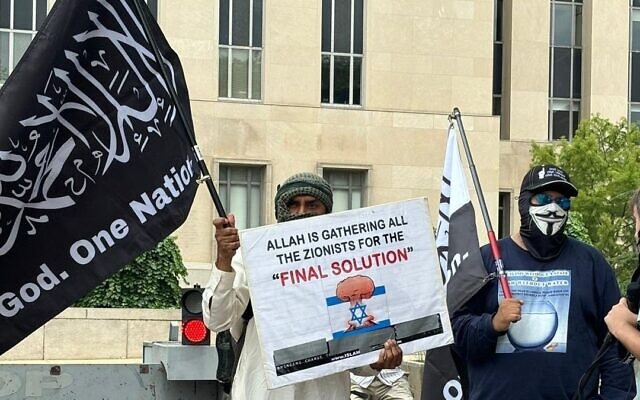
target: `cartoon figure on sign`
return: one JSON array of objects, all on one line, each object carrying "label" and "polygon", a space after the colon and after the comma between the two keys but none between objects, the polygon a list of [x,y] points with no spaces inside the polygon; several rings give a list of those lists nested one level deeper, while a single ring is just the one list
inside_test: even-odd
[{"label": "cartoon figure on sign", "polygon": [[351,307],[349,309],[351,316],[347,323],[347,331],[351,331],[357,329],[375,325],[375,316],[366,314],[366,305],[363,304],[363,300],[370,299],[373,295],[375,288],[374,281],[369,277],[361,275],[357,275],[345,279],[338,283],[336,287],[336,296],[344,302],[350,302]]}]

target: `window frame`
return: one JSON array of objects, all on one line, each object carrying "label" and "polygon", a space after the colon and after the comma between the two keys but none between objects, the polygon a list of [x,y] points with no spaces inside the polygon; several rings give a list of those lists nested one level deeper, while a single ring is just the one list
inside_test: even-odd
[{"label": "window frame", "polygon": [[[502,115],[502,104],[503,80],[502,78],[504,74],[503,67],[503,59],[504,43],[503,39],[504,25],[504,0],[494,0],[494,16],[493,39],[493,58],[494,68],[492,76],[493,83],[492,92],[492,115],[497,116]],[[501,52],[498,62],[500,63],[500,76],[496,77],[495,70],[496,57],[495,53],[496,47],[499,47]],[[495,91],[496,81],[498,77],[500,81],[500,91]],[[496,101],[498,105],[496,108]]]},{"label": "window frame", "polygon": [[[505,237],[511,236],[512,203],[513,195],[512,191],[508,190],[499,190],[498,195],[498,239]],[[503,201],[506,197],[506,203],[503,203]]]},{"label": "window frame", "polygon": [[[640,101],[632,101],[631,94],[632,96],[633,74],[633,54],[640,54],[640,47],[637,51],[633,49],[633,15],[635,10],[640,17],[640,4],[635,6],[634,5],[634,0],[629,0],[629,42],[628,49],[629,47],[628,70],[628,104],[627,117],[630,124],[634,123],[640,127],[640,116],[638,118],[636,122],[633,122],[632,115],[636,113],[640,114]],[[636,77],[640,80],[640,75]],[[638,61],[640,64],[640,57]]]},{"label": "window frame", "polygon": [[[257,186],[261,197],[257,201],[259,213],[258,218],[258,226],[263,226],[266,222],[266,215],[265,201],[268,197],[266,190],[268,186],[267,178],[269,174],[268,165],[261,162],[239,162],[232,160],[220,160],[215,163],[218,192],[220,196],[220,200],[227,213],[229,211],[231,187],[234,183],[246,186],[248,200],[246,204],[247,224],[247,228],[253,228],[250,223],[251,219],[250,217],[252,209],[251,192],[251,188]],[[235,181],[231,180],[231,168],[242,168],[248,170],[248,177],[246,181]],[[258,171],[261,175],[258,182],[254,182],[250,180],[252,171]],[[222,177],[222,168],[227,168],[227,177]],[[222,190],[223,184],[226,188],[226,196],[222,196]]]},{"label": "window frame", "polygon": [[[582,0],[550,0],[550,7],[549,75],[548,130],[548,141],[558,140],[564,136],[554,137],[553,124],[554,111],[568,111],[569,115],[569,130],[567,140],[572,140],[573,135],[579,124],[581,117],[581,102],[582,82],[579,82],[580,86],[580,92],[577,97],[573,95],[576,87],[576,71],[574,67],[577,51],[578,49],[580,53],[580,80],[582,80],[583,53],[584,29],[584,20],[581,21],[580,44],[576,44],[576,8],[580,6],[581,10],[580,15],[584,15],[584,5]],[[555,49],[570,49],[569,97],[559,97],[554,95],[554,65],[556,53]],[[571,6],[571,43],[569,46],[565,45],[557,45],[554,43],[555,33],[555,23],[556,13],[554,9],[556,5],[567,5]],[[577,113],[577,120],[574,124],[575,113]]]},{"label": "window frame", "polygon": [[[335,52],[335,0],[323,0],[320,2],[323,9],[324,1],[331,1],[330,32],[330,51],[323,51],[321,42],[320,77],[320,102],[322,106],[326,106],[346,108],[362,108],[364,101],[365,59],[364,55],[366,46],[365,40],[366,36],[365,28],[366,14],[365,0],[362,0],[362,53],[355,53],[354,47],[355,31],[354,21],[355,21],[355,0],[346,0],[350,2],[350,53]],[[349,57],[349,99],[348,103],[334,103],[335,81],[335,57]],[[324,57],[329,57],[329,101],[325,102],[322,97],[323,77],[322,70]],[[354,104],[353,100],[354,86],[354,62],[356,58],[360,58],[360,102]],[[321,37],[322,39],[325,22],[321,11]]]},{"label": "window frame", "polygon": [[[15,45],[15,34],[30,34],[31,38],[25,51],[25,53],[38,31],[38,8],[37,6],[38,0],[9,0],[9,28],[4,28],[0,27],[0,33],[8,33],[8,58],[7,63],[8,67],[7,74],[7,78],[10,76],[24,54],[16,61],[14,49]],[[31,1],[32,5],[31,26],[30,30],[14,28],[15,20],[15,1]],[[45,6],[45,15],[41,17],[43,22],[49,11],[48,2],[44,0]],[[0,86],[2,86],[6,80],[0,76]]]},{"label": "window frame", "polygon": [[353,174],[360,174],[361,180],[361,192],[360,190],[361,201],[360,208],[369,206],[370,190],[370,171],[372,170],[372,166],[368,165],[354,165],[332,164],[323,164],[318,165],[317,174],[323,177],[331,186],[333,191],[335,189],[330,178],[325,174],[335,172],[345,172],[349,174],[349,183],[347,188],[348,192],[348,210],[353,209],[352,198],[352,193],[354,185],[352,185]]},{"label": "window frame", "polygon": [[[254,0],[249,0],[249,17],[248,32],[249,46],[233,45],[233,4],[235,0],[228,0],[228,19],[227,23],[228,29],[228,44],[224,44],[220,43],[220,35],[218,38],[218,89],[217,98],[224,101],[241,102],[259,103],[263,102],[264,96],[264,78],[263,74],[264,48],[264,24],[265,14],[264,10],[265,0],[259,0],[262,4],[262,13],[260,23],[262,42],[261,47],[253,46],[253,34]],[[234,50],[243,50],[248,51],[247,90],[247,98],[233,97],[232,85],[233,81],[233,59],[232,55]],[[227,81],[226,96],[220,96],[220,56],[223,48],[227,51],[227,72],[226,70]],[[260,71],[257,72],[260,77],[260,92],[258,98],[252,98],[253,94],[253,79],[254,75],[253,66],[253,56],[254,52],[260,52]],[[219,19],[221,14],[221,2],[218,2],[218,6]]]}]

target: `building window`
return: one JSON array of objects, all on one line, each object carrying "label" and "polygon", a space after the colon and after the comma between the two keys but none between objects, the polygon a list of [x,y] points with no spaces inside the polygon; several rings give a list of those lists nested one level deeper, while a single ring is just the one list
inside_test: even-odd
[{"label": "building window", "polygon": [[364,206],[364,194],[366,171],[361,170],[341,169],[329,169],[325,168],[323,171],[323,176],[329,183],[333,190],[333,212],[342,211],[359,208]]},{"label": "building window", "polygon": [[0,0],[0,84],[4,83],[25,52],[31,41],[44,20],[47,12],[47,0]]},{"label": "building window", "polygon": [[361,105],[362,68],[363,60],[363,0],[322,0],[321,89],[321,102],[329,104]]},{"label": "building window", "polygon": [[493,58],[493,92],[492,115],[501,115],[502,93],[502,66],[503,56],[502,58],[503,44],[502,34],[503,28],[503,0],[494,0],[494,35]]},{"label": "building window", "polygon": [[511,192],[499,192],[498,219],[498,238],[503,238],[511,235]]},{"label": "building window", "polygon": [[158,19],[158,0],[145,0],[151,12],[151,13],[156,20]]},{"label": "building window", "polygon": [[233,213],[236,219],[236,227],[239,229],[244,229],[256,227],[261,225],[263,220],[262,215],[264,167],[262,166],[226,165],[220,165],[219,170],[219,192],[220,198],[225,209],[229,213]]},{"label": "building window", "polygon": [[578,126],[581,94],[581,81],[582,11],[582,0],[552,0],[551,5],[550,69],[549,104],[549,140],[555,140],[565,138],[570,140]]},{"label": "building window", "polygon": [[220,0],[219,33],[219,98],[258,100],[262,98],[261,86],[262,68],[262,40],[263,0]]},{"label": "building window", "polygon": [[640,0],[630,0],[630,33],[629,44],[630,48],[629,71],[629,122],[640,125]]}]

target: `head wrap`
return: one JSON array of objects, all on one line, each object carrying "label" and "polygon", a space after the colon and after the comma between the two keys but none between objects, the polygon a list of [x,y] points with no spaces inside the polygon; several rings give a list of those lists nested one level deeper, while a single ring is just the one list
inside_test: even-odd
[{"label": "head wrap", "polygon": [[289,204],[294,197],[304,195],[312,196],[322,203],[329,214],[332,210],[333,202],[333,195],[331,187],[327,181],[321,177],[312,173],[304,172],[293,175],[278,186],[274,201],[275,205],[275,214],[277,222],[283,222],[310,216],[309,214],[297,215],[292,215],[289,211]]}]

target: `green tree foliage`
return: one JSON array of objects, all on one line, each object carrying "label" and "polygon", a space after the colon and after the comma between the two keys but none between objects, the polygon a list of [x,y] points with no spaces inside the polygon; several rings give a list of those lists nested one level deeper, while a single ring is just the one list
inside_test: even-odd
[{"label": "green tree foliage", "polygon": [[186,278],[187,273],[179,249],[175,242],[174,238],[168,237],[158,244],[155,248],[143,253],[75,304],[79,307],[131,308],[175,308],[179,307],[181,292],[178,280]]},{"label": "green tree foliage", "polygon": [[597,115],[588,120],[582,121],[571,142],[562,140],[547,144],[533,144],[531,151],[533,163],[554,163],[567,171],[579,191],[579,196],[572,201],[572,213],[579,212],[588,237],[596,248],[600,249],[615,269],[619,281],[624,288],[635,267],[633,220],[628,205],[628,201],[633,192],[640,184],[640,128],[622,119],[618,124]]},{"label": "green tree foliage", "polygon": [[568,235],[588,244],[593,245],[587,229],[585,225],[583,216],[579,211],[575,211],[570,212],[565,232]]}]

